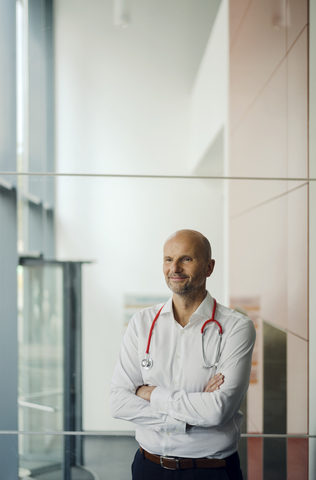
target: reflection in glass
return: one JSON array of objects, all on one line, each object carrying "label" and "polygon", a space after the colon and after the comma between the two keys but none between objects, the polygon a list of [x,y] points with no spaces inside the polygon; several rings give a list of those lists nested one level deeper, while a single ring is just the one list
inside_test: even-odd
[{"label": "reflection in glass", "polygon": [[[64,406],[64,359],[63,336],[63,274],[61,266],[18,266],[19,346],[19,430],[32,431],[58,431],[63,430]],[[31,469],[56,465],[63,463],[63,438],[59,436],[25,436],[20,437],[19,447],[20,465]]]},{"label": "reflection in glass", "polygon": [[[35,480],[117,480],[129,480],[131,476],[131,466],[135,454],[139,447],[135,439],[129,435],[80,435],[82,440],[84,456],[84,464],[80,466],[73,465],[70,469],[68,476],[64,477],[60,467],[53,470],[47,467],[37,471],[31,468],[21,467],[19,471],[22,479],[22,474],[30,476]],[[284,472],[285,478],[302,479],[308,479],[307,459],[308,455],[308,439],[300,438],[264,438],[259,436],[255,438],[242,438],[240,443],[245,445],[248,453],[247,466],[243,470],[244,480],[261,480],[280,479],[279,472]],[[270,458],[270,467],[268,471],[263,462],[263,455],[265,450],[272,452],[274,447],[277,452],[285,444],[288,461],[286,469],[284,469],[283,460],[274,455]],[[69,442],[69,435],[56,434],[52,435],[40,435],[32,434],[31,437],[38,437],[36,442],[41,443],[47,442],[46,437],[50,437],[49,443],[54,444],[53,437],[61,437],[65,443]],[[75,445],[79,435],[70,436],[76,440],[71,444]],[[68,453],[73,456],[75,452],[73,447]],[[1,434],[0,439],[6,439],[8,435]],[[25,435],[19,434],[19,443]],[[263,450],[263,439],[266,446]]]}]

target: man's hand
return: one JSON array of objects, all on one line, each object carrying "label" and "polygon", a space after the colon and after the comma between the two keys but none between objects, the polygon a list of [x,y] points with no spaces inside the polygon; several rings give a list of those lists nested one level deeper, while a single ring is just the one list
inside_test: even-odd
[{"label": "man's hand", "polygon": [[136,395],[145,400],[150,401],[152,391],[157,387],[155,386],[151,386],[143,385],[138,388],[136,392]]},{"label": "man's hand", "polygon": [[224,382],[224,376],[220,373],[219,373],[210,379],[206,386],[204,390],[204,392],[208,392],[210,393],[215,391],[219,389],[220,387]]}]

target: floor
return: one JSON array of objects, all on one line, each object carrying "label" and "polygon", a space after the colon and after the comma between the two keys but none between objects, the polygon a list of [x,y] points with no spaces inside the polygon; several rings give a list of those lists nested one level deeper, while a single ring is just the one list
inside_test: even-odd
[{"label": "floor", "polygon": [[[45,473],[37,474],[32,477],[21,477],[25,480],[63,480],[63,473],[61,469],[57,469]],[[71,480],[97,480],[97,477],[90,472],[84,468],[80,467],[73,466],[75,467],[71,467]]]},{"label": "floor", "polygon": [[135,454],[139,446],[133,436],[119,436],[95,437],[87,436],[84,440],[84,464],[87,468],[95,473],[97,480],[131,480],[131,465]]}]

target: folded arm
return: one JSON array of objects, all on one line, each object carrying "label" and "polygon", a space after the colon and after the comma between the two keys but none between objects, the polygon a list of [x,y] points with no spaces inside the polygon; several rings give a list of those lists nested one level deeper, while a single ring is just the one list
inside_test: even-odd
[{"label": "folded arm", "polygon": [[143,382],[141,370],[138,359],[138,342],[136,328],[130,323],[123,341],[118,361],[111,384],[111,412],[112,416],[133,422],[138,425],[158,431],[163,431],[167,429],[173,434],[186,433],[186,424],[204,427],[211,427],[225,424],[239,409],[248,387],[251,367],[252,352],[255,340],[255,330],[251,321],[244,321],[236,330],[231,332],[223,348],[218,369],[225,376],[225,381],[220,389],[212,390],[213,384],[209,382],[204,392],[188,393],[183,390],[176,390],[160,386],[154,387],[142,386]]},{"label": "folded arm", "polygon": [[243,324],[231,332],[223,350],[218,368],[225,377],[225,381],[221,388],[211,395],[207,392],[188,393],[182,389],[177,391],[163,387],[158,386],[151,393],[150,400],[150,404],[154,411],[158,411],[168,415],[177,420],[185,422],[190,425],[194,425],[202,427],[211,427],[223,425],[237,412],[240,407],[249,384],[251,365],[252,353],[255,341],[255,329],[252,322],[244,320]]},{"label": "folded arm", "polygon": [[[220,386],[224,383],[224,377],[220,372],[210,379],[205,388],[204,391],[205,392],[211,393],[217,390],[219,390]],[[139,387],[136,391],[136,395],[145,400],[150,401],[152,392],[156,387],[157,386],[152,386],[144,385]]]},{"label": "folded arm", "polygon": [[153,430],[163,432],[167,429],[172,434],[186,433],[186,423],[162,412],[156,411],[152,408],[151,404],[136,394],[137,388],[143,384],[143,381],[138,360],[138,352],[137,345],[138,343],[136,330],[131,322],[124,337],[117,364],[111,381],[110,402],[111,415],[115,418],[119,418]]}]

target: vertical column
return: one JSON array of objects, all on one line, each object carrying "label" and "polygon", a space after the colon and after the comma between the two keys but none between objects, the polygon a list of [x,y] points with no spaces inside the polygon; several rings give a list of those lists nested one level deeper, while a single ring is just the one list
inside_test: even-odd
[{"label": "vertical column", "polygon": [[[0,334],[0,430],[18,430],[17,404],[17,384],[18,380],[17,361],[17,242],[16,219],[16,191],[14,187],[15,180],[12,181],[12,187],[4,178],[3,186],[8,188],[0,187]],[[0,0],[0,72],[0,115],[1,133],[0,170],[9,171],[16,171],[16,23],[15,12],[16,4],[15,0]],[[18,440],[17,435],[0,435],[0,478],[18,479]]]},{"label": "vertical column", "polygon": [[[54,59],[53,36],[53,0],[28,0],[28,14],[29,76],[28,80],[29,88],[29,117],[28,121],[29,131],[29,172],[54,172],[54,145],[55,141],[54,132]],[[31,251],[43,253],[45,257],[54,257],[54,242],[53,238],[54,222],[53,210],[54,206],[54,178],[47,178],[38,181],[30,176],[29,190],[34,200],[29,202],[29,250]]]},{"label": "vertical column", "polygon": [[[316,182],[311,181],[309,187],[309,339],[310,343],[309,354],[309,435],[316,435],[316,414],[315,410],[316,396],[316,353],[315,349],[316,341],[316,299],[315,295],[316,283],[316,216]],[[309,35],[309,174],[311,178],[316,178],[316,140],[315,136],[316,120],[316,20],[316,0],[310,0],[309,5],[309,26],[310,30]],[[310,439],[309,444],[309,480],[316,480],[316,439]]]},{"label": "vertical column", "polygon": [[[277,328],[264,322],[264,426],[264,433],[269,434],[285,434],[287,430],[287,365],[286,361],[287,357],[286,353],[287,347],[287,334]],[[280,480],[286,480],[287,476],[287,470],[286,465],[287,461],[286,444],[286,439],[274,438],[265,438],[263,443],[264,447],[264,459],[263,463],[264,471],[264,479],[277,478]]]},{"label": "vertical column", "polygon": [[[0,240],[0,327],[1,331],[0,340],[0,406],[0,430],[18,430],[17,405],[17,387],[18,379],[17,350],[17,243],[16,220],[16,189],[7,190],[0,187],[0,227],[1,231]],[[17,435],[0,435],[0,478],[17,478],[18,458],[18,442]]]}]

